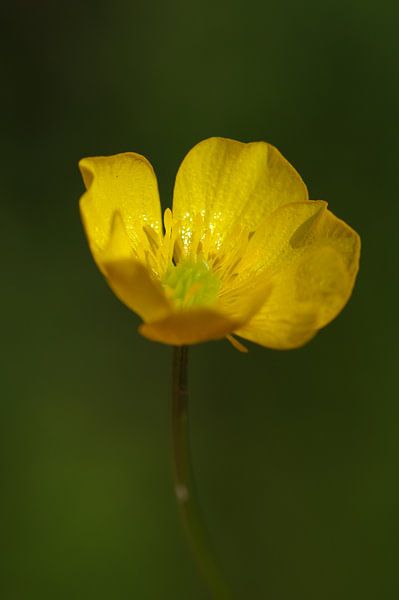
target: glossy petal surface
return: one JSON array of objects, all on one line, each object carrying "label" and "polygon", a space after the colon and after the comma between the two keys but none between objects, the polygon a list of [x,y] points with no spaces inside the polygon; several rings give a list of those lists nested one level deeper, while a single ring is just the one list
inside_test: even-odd
[{"label": "glossy petal surface", "polygon": [[160,283],[153,277],[149,259],[151,247],[151,236],[160,239],[161,227],[160,205],[156,179],[151,166],[144,157],[133,153],[126,153],[108,157],[87,158],[80,161],[80,167],[87,190],[80,201],[81,213],[86,232],[95,261],[105,276],[110,286],[119,299],[145,320],[155,320],[161,318],[171,309]]},{"label": "glossy petal surface", "polygon": [[162,229],[159,197],[156,177],[150,164],[143,156],[133,153],[125,153],[107,157],[86,158],[80,161],[79,165],[87,190],[80,202],[81,213],[87,236],[94,255],[108,245],[114,214],[118,212],[123,222],[133,250],[139,250],[142,243],[142,230],[144,225],[149,226],[160,235]]},{"label": "glossy petal surface", "polygon": [[[265,263],[264,271],[265,277],[271,277],[273,287],[270,295],[258,313],[243,327],[235,332],[239,335],[265,346],[278,349],[288,349],[302,345],[316,334],[318,330],[338,315],[350,297],[358,267],[360,248],[360,239],[353,230],[325,209],[325,203],[308,203],[324,205],[288,236],[284,244],[278,233],[278,220],[282,219],[281,230],[286,227],[288,212],[295,212],[299,206],[283,207],[269,220],[274,224],[273,234],[262,242],[267,251],[264,255]],[[253,256],[263,265],[262,251]],[[260,240],[254,240],[254,244],[262,244]],[[274,253],[272,249],[272,243],[276,243]]]},{"label": "glossy petal surface", "polygon": [[254,231],[265,216],[281,204],[307,200],[308,196],[306,187],[299,175],[277,149],[265,142],[243,143],[223,138],[210,138],[196,145],[187,155],[180,166],[176,179],[173,201],[174,219],[182,221],[186,233],[183,237],[183,243],[188,253],[192,237],[191,231],[196,222],[196,216],[201,215],[203,219],[203,231],[211,230],[213,239],[213,246],[217,249],[236,223],[239,223],[250,231]]}]

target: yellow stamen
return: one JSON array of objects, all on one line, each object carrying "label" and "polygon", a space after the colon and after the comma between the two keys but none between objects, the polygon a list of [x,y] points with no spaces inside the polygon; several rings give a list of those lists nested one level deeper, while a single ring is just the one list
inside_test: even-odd
[{"label": "yellow stamen", "polygon": [[247,353],[249,352],[248,348],[247,348],[232,335],[227,335],[226,338],[232,345],[234,348],[242,353]]}]

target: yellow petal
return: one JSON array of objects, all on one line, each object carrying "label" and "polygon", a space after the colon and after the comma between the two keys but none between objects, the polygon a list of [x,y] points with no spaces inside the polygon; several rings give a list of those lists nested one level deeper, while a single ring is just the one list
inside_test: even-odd
[{"label": "yellow petal", "polygon": [[146,323],[142,324],[139,329],[141,334],[151,340],[173,345],[187,345],[194,344],[210,340],[221,339],[234,330],[238,325],[237,321],[233,321],[218,311],[203,308],[176,312],[156,322]]},{"label": "yellow petal", "polygon": [[[263,306],[270,295],[275,284],[273,277],[282,267],[286,268],[290,261],[298,259],[299,251],[291,246],[290,242],[294,235],[298,238],[300,234],[304,239],[315,226],[317,221],[326,208],[326,202],[314,202],[309,201],[288,204],[278,208],[265,218],[262,223],[249,242],[243,256],[231,274],[224,278],[219,300],[223,312],[245,323],[249,321]],[[237,240],[233,237],[230,244],[237,244]]]},{"label": "yellow petal", "polygon": [[325,209],[314,222],[298,229],[290,239],[291,249],[284,254],[286,260],[280,260],[278,273],[273,270],[272,278],[273,284],[272,292],[259,312],[246,325],[235,332],[240,336],[271,348],[286,349],[297,347],[305,343],[340,312],[350,297],[358,268],[360,249],[360,238],[352,229]]},{"label": "yellow petal", "polygon": [[176,179],[173,202],[174,219],[182,222],[184,230],[189,232],[183,241],[188,253],[191,240],[190,232],[198,214],[203,217],[203,228],[211,230],[217,249],[237,221],[250,231],[254,231],[265,216],[282,204],[308,200],[307,189],[300,176],[276,148],[264,142],[244,143],[222,138],[210,138],[196,145],[187,155],[180,166]]},{"label": "yellow petal", "polygon": [[319,220],[314,231],[314,240],[324,240],[335,249],[340,255],[345,265],[353,285],[359,268],[360,253],[361,247],[361,241],[359,235],[351,227],[328,210],[326,210],[322,219]]},{"label": "yellow petal", "polygon": [[119,299],[144,320],[149,321],[161,319],[172,310],[169,302],[160,283],[151,274],[148,268],[133,256],[128,236],[120,214],[116,213],[113,220],[109,242],[104,250],[96,253],[95,257],[98,265],[105,276],[111,288]]},{"label": "yellow petal", "polygon": [[270,276],[281,269],[286,267],[289,262],[298,258],[298,254],[304,246],[315,238],[315,232],[318,221],[323,217],[327,207],[327,203],[322,201],[309,201],[286,204],[278,208],[265,218],[250,240],[244,256],[240,264],[240,272],[248,270],[258,272],[265,269]]},{"label": "yellow petal", "polygon": [[224,314],[234,321],[242,323],[246,323],[260,310],[271,293],[273,286],[273,282],[271,278],[260,275],[252,274],[246,278],[223,289],[218,299],[218,309]]},{"label": "yellow petal", "polygon": [[150,163],[141,155],[133,153],[126,153],[105,157],[84,158],[80,161],[79,165],[87,190],[81,199],[80,205],[82,218],[91,249],[93,254],[104,249],[109,242],[111,227],[115,212],[119,213],[125,225],[131,245],[134,250],[139,249],[142,242],[142,232],[144,224],[150,227],[160,235],[162,231],[160,203],[156,178]]},{"label": "yellow petal", "polygon": [[287,350],[301,347],[309,341],[316,335],[318,331],[315,326],[315,315],[311,312],[298,312],[289,315],[286,319],[277,317],[272,315],[265,316],[263,312],[259,313],[248,325],[235,331],[234,334],[265,347],[277,350]]},{"label": "yellow petal", "polygon": [[169,303],[164,294],[162,287],[155,281],[151,277],[146,267],[138,261],[133,259],[105,263],[105,274],[110,287],[118,298],[145,321],[151,321],[160,319],[170,312],[171,308]]}]

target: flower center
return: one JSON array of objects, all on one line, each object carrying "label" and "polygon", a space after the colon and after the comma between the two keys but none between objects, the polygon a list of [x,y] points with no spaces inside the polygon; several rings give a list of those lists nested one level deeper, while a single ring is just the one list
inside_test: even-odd
[{"label": "flower center", "polygon": [[202,306],[213,304],[216,300],[220,285],[219,279],[210,269],[207,263],[203,260],[193,261],[187,260],[180,263],[176,266],[170,266],[164,277],[162,282],[167,294],[176,304],[180,308],[184,308]]}]

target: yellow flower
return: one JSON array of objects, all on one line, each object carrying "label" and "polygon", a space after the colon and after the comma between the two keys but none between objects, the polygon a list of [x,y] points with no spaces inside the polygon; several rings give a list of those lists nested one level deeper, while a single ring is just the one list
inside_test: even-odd
[{"label": "yellow flower", "polygon": [[309,201],[307,189],[297,172],[274,147],[264,142],[244,143],[222,138],[210,138],[198,144],[187,154],[178,171],[174,188],[173,211],[165,210],[163,224],[156,178],[150,163],[140,154],[127,153],[106,157],[86,158],[80,161],[80,167],[87,190],[80,201],[81,214],[93,257],[115,294],[144,320],[139,329],[146,338],[173,345],[186,345],[226,337],[240,346],[230,335],[234,334],[270,348],[286,349],[300,346],[311,338],[340,312],[350,297],[358,269],[361,240],[356,232],[329,211],[325,201]]}]

